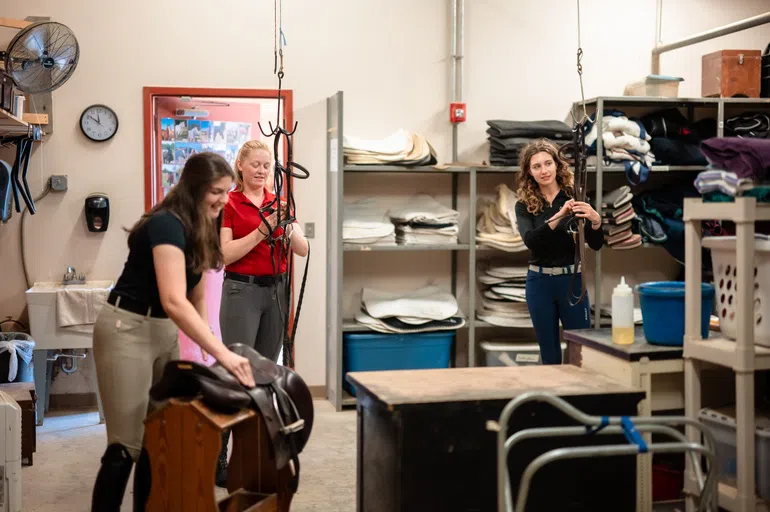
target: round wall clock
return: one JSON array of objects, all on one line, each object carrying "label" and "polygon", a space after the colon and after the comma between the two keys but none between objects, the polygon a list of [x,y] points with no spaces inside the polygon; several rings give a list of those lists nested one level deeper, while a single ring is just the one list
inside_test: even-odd
[{"label": "round wall clock", "polygon": [[104,105],[96,104],[86,108],[83,112],[80,119],[80,127],[85,136],[93,141],[100,142],[104,142],[112,138],[118,130],[118,117],[114,110]]}]

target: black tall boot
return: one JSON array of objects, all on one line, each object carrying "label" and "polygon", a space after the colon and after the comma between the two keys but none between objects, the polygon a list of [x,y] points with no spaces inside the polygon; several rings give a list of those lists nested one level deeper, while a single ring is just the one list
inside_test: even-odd
[{"label": "black tall boot", "polygon": [[133,460],[124,445],[115,443],[108,446],[101,460],[101,466],[93,490],[91,512],[119,512],[133,464]]},{"label": "black tall boot", "polygon": [[146,508],[146,504],[150,494],[151,486],[151,467],[148,452],[143,448],[139,457],[134,474],[134,512],[145,512]]},{"label": "black tall boot", "polygon": [[225,430],[222,434],[222,444],[215,479],[216,485],[220,487],[226,487],[227,481],[227,467],[228,463],[227,458],[227,448],[230,436],[230,430]]}]

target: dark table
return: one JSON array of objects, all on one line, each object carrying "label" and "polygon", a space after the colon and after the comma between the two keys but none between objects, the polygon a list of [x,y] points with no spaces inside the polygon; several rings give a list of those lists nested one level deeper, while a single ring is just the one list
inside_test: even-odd
[{"label": "dark table", "polygon": [[[504,406],[521,393],[534,390],[549,392],[566,400],[587,414],[600,415],[636,415],[643,392],[629,388],[605,376],[570,365],[557,366],[491,367],[369,372],[352,372],[345,377],[357,390],[357,510],[362,512],[429,511],[496,511],[496,433],[487,430],[487,421],[497,421]],[[527,511],[633,511],[636,507],[636,462],[634,456],[562,461],[545,467],[532,479]],[[514,497],[521,476],[527,465],[539,455],[553,448],[625,442],[624,437],[607,435],[535,439],[523,442],[511,452],[508,463]],[[562,413],[545,404],[529,402],[511,417],[508,435],[525,428],[575,424]]]}]

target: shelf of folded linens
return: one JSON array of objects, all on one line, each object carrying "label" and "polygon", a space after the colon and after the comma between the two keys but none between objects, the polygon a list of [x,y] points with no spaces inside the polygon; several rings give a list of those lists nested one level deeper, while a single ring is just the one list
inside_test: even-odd
[{"label": "shelf of folded linens", "polygon": [[[653,165],[650,169],[651,172],[700,172],[706,170],[708,167],[701,165]],[[610,165],[605,165],[601,168],[603,172],[626,172],[624,165],[612,164]],[[596,172],[596,166],[587,166],[587,172]]]},{"label": "shelf of folded linens", "polygon": [[531,321],[527,322],[522,322],[518,324],[514,325],[501,325],[495,324],[476,318],[474,321],[474,326],[477,328],[505,328],[512,329],[510,328],[519,329],[533,329]]},{"label": "shelf of folded linens", "polygon": [[[646,96],[604,96],[590,98],[585,100],[586,106],[596,106],[598,100],[602,99],[605,107],[610,105],[615,106],[623,105],[628,106],[658,106],[662,107],[679,106],[686,106],[690,105],[697,106],[713,106],[715,109],[720,101],[725,102],[726,98],[705,98],[701,97],[693,98],[677,98]],[[581,105],[582,102],[578,101],[574,105]]]},{"label": "shelf of folded linens", "polygon": [[436,165],[438,166],[414,166],[392,165],[346,165],[343,166],[343,172],[384,173],[470,173],[475,168],[466,166]]},{"label": "shelf of folded linens", "polygon": [[[700,172],[707,169],[707,166],[697,165],[653,165],[650,172]],[[519,166],[491,167],[476,167],[476,172],[497,173],[512,173],[521,171]],[[602,172],[625,172],[625,168],[623,165],[613,164],[602,166]],[[596,166],[587,166],[587,171],[594,173],[597,171]],[[574,171],[573,167],[570,168]]]},{"label": "shelf of folded linens", "polygon": [[[357,322],[354,318],[344,318],[342,321],[342,332],[379,332],[368,325]],[[461,313],[456,316],[466,319],[464,325],[450,329],[445,329],[427,330],[422,332],[440,332],[464,329],[468,329],[469,323],[467,318]],[[480,325],[478,320],[475,323],[476,326]],[[395,332],[390,334],[396,334]]]},{"label": "shelf of folded linens", "polygon": [[346,252],[359,252],[382,251],[466,251],[470,249],[470,244],[411,244],[407,245],[387,244],[371,244],[343,243],[343,250]]}]

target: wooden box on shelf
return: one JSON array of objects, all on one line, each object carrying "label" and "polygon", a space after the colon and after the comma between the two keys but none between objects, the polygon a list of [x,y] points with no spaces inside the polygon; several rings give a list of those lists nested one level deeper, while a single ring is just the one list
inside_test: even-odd
[{"label": "wooden box on shelf", "polygon": [[759,98],[761,82],[761,50],[723,50],[702,56],[702,97],[723,97],[727,98],[738,97]]}]

